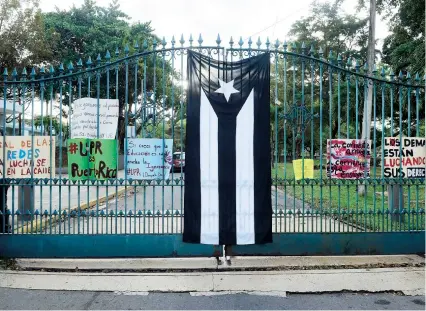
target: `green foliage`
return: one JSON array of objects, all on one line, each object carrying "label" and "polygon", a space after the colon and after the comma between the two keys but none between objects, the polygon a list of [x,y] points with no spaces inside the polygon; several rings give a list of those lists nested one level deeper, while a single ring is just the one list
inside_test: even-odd
[{"label": "green foliage", "polygon": [[[38,6],[39,0],[1,0],[0,5],[0,68],[10,68],[19,67],[19,68],[37,66],[43,62],[51,60],[53,56],[50,46],[46,38],[42,15]],[[52,42],[56,39],[51,36]]]},{"label": "green foliage", "polygon": [[390,24],[391,34],[384,40],[383,47],[383,61],[390,65],[397,74],[400,70],[404,72],[418,73],[422,76],[425,72],[425,1],[413,0],[393,0],[388,3],[389,6],[398,7],[397,13],[391,17]]},{"label": "green foliage", "polygon": [[62,123],[56,118],[48,116],[44,116],[43,119],[41,116],[37,116],[34,120],[34,126],[38,128],[42,126],[43,124],[44,133],[42,133],[48,135],[50,127],[54,129],[56,134],[60,133],[62,130],[62,135],[63,139],[65,139],[69,138],[69,125],[65,123]]},{"label": "green foliage", "polygon": [[348,56],[361,60],[366,59],[366,44],[368,37],[368,29],[367,18],[360,18],[354,15],[348,14],[344,14],[341,7],[343,0],[336,0],[331,3],[323,3],[313,2],[309,15],[299,20],[292,25],[289,34],[294,41],[296,41],[298,46],[303,42],[309,47],[312,45],[317,49],[321,47],[325,55],[329,55],[331,50],[335,55]]},{"label": "green foliage", "polygon": [[[94,0],[86,0],[81,7],[73,7],[68,10],[58,10],[54,12],[45,14],[46,31],[60,37],[58,43],[54,48],[56,59],[53,64],[57,65],[63,62],[65,67],[71,61],[76,68],[76,62],[80,57],[84,64],[90,57],[93,63],[92,67],[97,65],[96,60],[99,54],[103,63],[107,51],[109,51],[113,60],[137,53],[145,49],[151,50],[160,40],[153,32],[149,22],[132,24],[128,23],[129,17],[121,11],[117,0],[115,0],[107,7],[98,6]],[[126,115],[126,111],[133,111],[135,116],[143,115],[140,110],[144,103],[140,100],[141,92],[141,79],[144,78],[145,92],[151,91],[155,93],[155,103],[156,110],[160,115],[156,118],[159,122],[166,117],[164,112],[172,107],[172,103],[177,104],[181,95],[180,89],[176,87],[172,90],[173,83],[180,78],[172,67],[169,59],[156,53],[136,58],[134,62],[125,62],[119,67],[113,66],[110,72],[109,86],[106,73],[102,73],[99,78],[99,98],[118,98],[120,115],[118,127],[118,138],[123,149],[124,131],[126,120],[131,124],[135,121]],[[63,102],[66,106],[81,92],[82,96],[97,96],[97,80],[93,78],[89,87],[89,79],[82,79],[80,88],[78,81],[73,81],[71,91],[65,88]],[[117,49],[119,55],[114,55]]]}]

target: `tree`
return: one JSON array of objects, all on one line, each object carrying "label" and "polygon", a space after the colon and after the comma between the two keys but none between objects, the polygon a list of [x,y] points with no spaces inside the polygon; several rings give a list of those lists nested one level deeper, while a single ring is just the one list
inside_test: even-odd
[{"label": "tree", "polygon": [[[43,62],[51,60],[53,55],[48,41],[46,38],[42,14],[38,6],[39,0],[2,0],[0,3],[0,64],[1,69],[18,67],[22,69],[25,67],[29,68],[41,65]],[[49,37],[54,41],[55,37],[53,35]]]},{"label": "tree", "polygon": [[[346,101],[348,89],[346,87],[346,73],[340,73],[324,64],[320,64],[316,61],[308,59],[304,60],[300,57],[288,55],[285,60],[279,59],[277,71],[285,74],[278,77],[278,101],[283,104],[277,107],[279,115],[288,114],[292,106],[303,104],[309,112],[318,115],[322,109],[322,120],[317,116],[312,119],[303,132],[294,129],[294,122],[278,120],[278,146],[286,145],[286,151],[296,157],[300,157],[303,150],[309,150],[311,155],[315,155],[320,147],[320,122],[322,122],[323,152],[325,152],[324,146],[327,138],[345,137],[351,127],[346,122],[346,114],[349,114],[350,123],[354,121],[357,115],[362,116],[362,104],[360,104],[358,114],[354,106],[355,101],[355,78],[351,76],[350,91],[350,97],[351,107],[347,108]],[[337,0],[331,3],[322,3],[314,2],[308,16],[301,19],[292,25],[289,34],[293,43],[286,48],[292,52],[307,55],[311,52],[314,57],[345,67],[348,60],[354,65],[356,59],[361,68],[364,64],[366,59],[368,32],[368,19],[349,14],[345,14],[341,9],[342,0]],[[337,118],[337,104],[339,91],[342,102],[340,109],[342,120]],[[364,97],[362,84],[360,82],[359,102],[361,103]],[[358,138],[360,134],[362,117],[358,117],[358,126]],[[275,78],[274,74],[271,78],[271,87],[275,84]],[[271,90],[271,103],[274,102],[274,90]],[[323,88],[321,94],[318,86],[321,81]],[[284,89],[284,75],[286,75],[286,93]],[[305,88],[302,95],[302,80]],[[338,85],[338,77],[340,77],[340,89]],[[311,96],[311,89],[312,84],[314,88]],[[284,62],[286,62],[286,67],[284,72]],[[277,154],[281,154],[280,149]],[[284,93],[286,97],[284,101]]]},{"label": "tree", "polygon": [[391,7],[397,8],[397,13],[392,16],[390,20],[390,28],[391,34],[384,40],[383,47],[383,61],[390,65],[397,74],[400,71],[407,72],[418,73],[422,76],[425,72],[425,1],[419,0],[383,0],[384,5]]},{"label": "tree", "polygon": [[[53,64],[57,65],[64,63],[65,71],[70,61],[76,67],[77,60],[81,57],[83,65],[90,59],[92,68],[105,63],[106,51],[110,52],[113,61],[138,52],[151,49],[155,44],[157,49],[161,50],[161,40],[154,34],[149,22],[130,24],[128,22],[129,17],[121,11],[117,0],[113,1],[108,7],[97,6],[94,0],[86,0],[81,7],[73,7],[69,10],[58,10],[45,14],[45,22],[48,32],[59,37],[58,43],[53,49],[57,58]],[[180,91],[177,87],[172,91],[172,84],[179,79],[179,75],[175,72],[166,56],[158,53],[137,57],[130,61],[122,61],[119,67],[110,66],[110,85],[107,84],[107,75],[104,71],[99,77],[99,95],[97,88],[97,79],[96,75],[91,76],[90,85],[88,77],[83,77],[78,81],[71,81],[71,93],[68,87],[63,90],[63,103],[67,105],[81,93],[82,96],[98,96],[102,98],[119,98],[119,109],[118,138],[122,151],[124,146],[125,125],[135,122],[129,112],[134,111],[136,118],[143,114],[137,113],[141,106],[136,107],[141,95],[141,79],[144,78],[144,92],[154,92],[156,111],[169,110],[172,101],[179,103]],[[163,104],[162,98],[167,98]]]},{"label": "tree", "polygon": [[290,37],[296,41],[299,47],[303,41],[308,46],[321,47],[325,55],[329,55],[331,50],[335,56],[339,54],[343,57],[351,57],[362,61],[366,59],[366,44],[368,36],[368,19],[349,14],[344,14],[341,7],[344,0],[335,0],[334,2],[326,3],[313,2],[309,15],[299,20],[292,25],[289,33]]}]

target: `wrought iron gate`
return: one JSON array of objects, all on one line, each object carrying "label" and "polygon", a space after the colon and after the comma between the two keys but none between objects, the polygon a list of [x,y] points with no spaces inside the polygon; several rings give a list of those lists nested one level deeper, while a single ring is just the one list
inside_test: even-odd
[{"label": "wrought iron gate", "polygon": [[[50,147],[50,153],[56,155],[56,169],[51,171],[50,178],[3,178],[0,185],[9,187],[7,201],[8,209],[1,212],[0,254],[9,257],[98,257],[221,256],[222,247],[185,244],[181,242],[183,212],[184,170],[171,173],[170,179],[153,180],[131,180],[124,166],[127,160],[125,139],[133,128],[137,137],[152,137],[173,139],[176,157],[182,157],[185,151],[185,121],[186,53],[189,48],[217,59],[232,61],[262,53],[271,53],[271,130],[273,219],[274,242],[269,245],[235,246],[232,253],[243,255],[268,254],[367,254],[424,253],[425,203],[425,178],[385,178],[383,159],[385,137],[425,137],[424,80],[417,75],[411,77],[409,73],[396,75],[383,68],[376,68],[372,76],[367,76],[365,67],[357,60],[331,53],[326,60],[321,50],[265,41],[267,45],[231,41],[228,49],[223,49],[219,36],[215,46],[203,46],[201,35],[196,45],[190,37],[188,46],[183,38],[179,41],[144,42],[142,46],[126,47],[112,56],[109,52],[95,59],[62,65],[56,69],[33,69],[30,73],[4,70],[1,94],[3,101],[3,146],[8,136],[31,135],[33,147],[38,136],[55,137],[56,145]],[[119,169],[117,177],[104,181],[72,181],[67,174],[67,143],[74,100],[83,97],[119,99],[119,119],[117,132]],[[333,179],[327,175],[327,139],[362,139],[361,130],[369,87],[373,90],[371,133],[371,174],[369,178],[349,179]],[[296,180],[292,164],[295,159],[314,160],[314,177]],[[10,233],[6,227],[6,217],[10,223]],[[8,169],[3,161],[2,173]],[[3,159],[8,156],[3,148]]]}]

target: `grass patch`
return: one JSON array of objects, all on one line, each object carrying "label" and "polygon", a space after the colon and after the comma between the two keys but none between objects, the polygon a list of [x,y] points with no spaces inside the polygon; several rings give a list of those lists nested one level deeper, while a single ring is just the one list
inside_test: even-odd
[{"label": "grass patch", "polygon": [[[366,195],[362,196],[358,194],[357,185],[329,185],[325,186],[315,185],[289,185],[285,186],[279,186],[287,195],[292,196],[301,200],[313,207],[318,212],[348,221],[369,230],[378,231],[390,231],[425,230],[425,216],[424,212],[425,204],[425,185],[407,185],[403,187],[404,203],[404,209],[406,214],[400,216],[390,214],[388,202],[387,187],[380,185],[368,185]],[[272,178],[293,179],[294,175],[292,163],[279,163],[276,167],[272,169]],[[314,179],[320,179],[323,173],[322,179],[327,179],[325,169],[321,170],[318,169],[314,171]],[[377,168],[378,174],[377,178],[380,178],[380,168]],[[319,165],[319,160],[315,160],[315,165]]]}]

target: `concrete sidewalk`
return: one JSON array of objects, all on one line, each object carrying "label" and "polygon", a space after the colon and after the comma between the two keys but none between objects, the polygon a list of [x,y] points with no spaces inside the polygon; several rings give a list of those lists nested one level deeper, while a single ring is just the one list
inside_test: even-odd
[{"label": "concrete sidewalk", "polygon": [[399,255],[397,256],[348,256],[266,257],[231,257],[231,266],[225,263],[219,264],[216,258],[118,259],[50,259],[20,259],[15,262],[15,270],[0,270],[0,288],[51,290],[141,292],[193,292],[198,294],[221,292],[271,292],[285,294],[286,292],[301,293],[340,292],[344,291],[365,292],[399,292],[408,295],[424,295],[425,286],[424,257],[413,255]]},{"label": "concrete sidewalk", "polygon": [[353,269],[276,271],[222,272],[164,273],[73,273],[55,272],[1,271],[0,287],[4,288],[50,290],[142,292],[196,292],[200,293],[215,292],[246,292],[266,292],[297,293],[340,292],[345,291],[360,292],[401,292],[407,295],[423,295],[425,290],[425,275],[424,268],[384,268],[380,269]]}]

